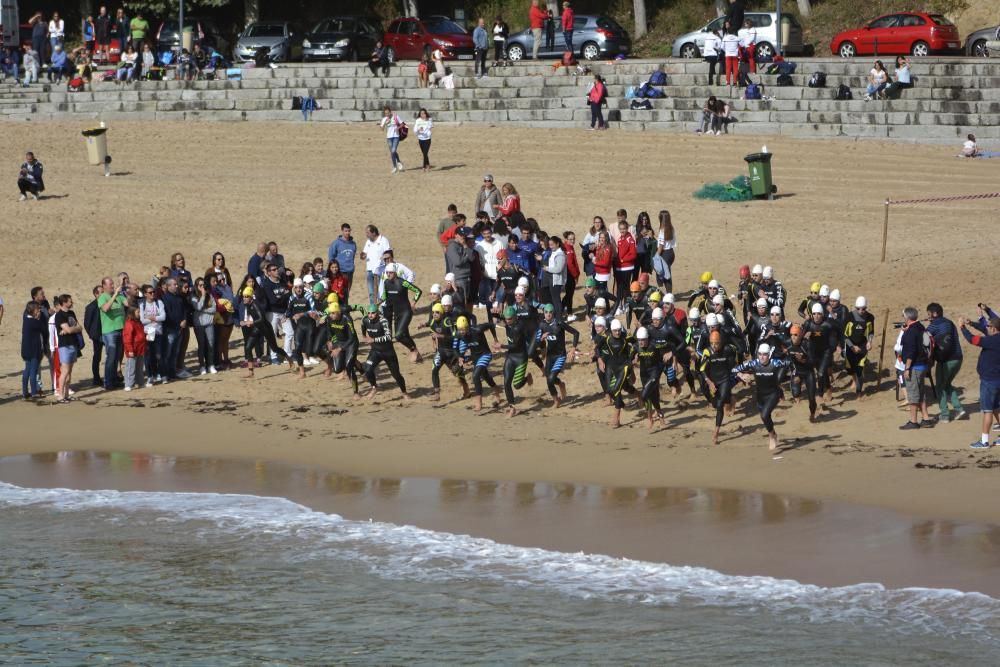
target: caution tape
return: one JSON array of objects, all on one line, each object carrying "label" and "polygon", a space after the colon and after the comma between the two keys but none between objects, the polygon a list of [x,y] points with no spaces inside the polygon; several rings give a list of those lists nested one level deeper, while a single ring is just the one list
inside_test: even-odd
[{"label": "caution tape", "polygon": [[1000,197],[1000,192],[982,194],[966,195],[949,196],[933,198],[906,200],[894,200],[886,199],[886,205],[915,204],[937,203],[968,200],[976,200],[994,198]]}]

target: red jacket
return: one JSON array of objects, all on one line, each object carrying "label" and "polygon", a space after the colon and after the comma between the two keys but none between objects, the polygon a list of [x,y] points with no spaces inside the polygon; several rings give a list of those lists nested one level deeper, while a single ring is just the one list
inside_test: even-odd
[{"label": "red jacket", "polygon": [[147,342],[145,332],[142,324],[138,320],[126,319],[123,334],[123,342],[126,355],[130,354],[136,357],[144,356],[146,352]]},{"label": "red jacket", "polygon": [[615,264],[618,269],[628,269],[633,268],[637,257],[637,250],[635,241],[630,233],[626,232],[619,237],[617,244],[618,254]]},{"label": "red jacket", "polygon": [[572,244],[567,241],[563,241],[563,248],[566,255],[566,263],[568,275],[575,280],[579,277],[580,273],[576,252]]},{"label": "red jacket", "polygon": [[595,81],[588,95],[588,101],[592,103],[599,103],[604,99],[605,93],[604,84],[600,82]]},{"label": "red jacket", "polygon": [[520,211],[520,200],[518,195],[511,194],[507,196],[502,204],[498,208],[498,209],[502,215],[507,216]]},{"label": "red jacket", "polygon": [[454,224],[448,229],[440,235],[439,240],[444,248],[447,249],[449,243],[456,235],[458,230],[462,225],[458,224]]},{"label": "red jacket", "polygon": [[532,5],[529,10],[529,15],[530,27],[533,29],[539,29],[543,27],[547,16],[547,12],[539,7]]},{"label": "red jacket", "polygon": [[563,31],[571,31],[573,28],[574,20],[575,16],[571,8],[567,7],[564,8],[561,16],[561,20]]},{"label": "red jacket", "polygon": [[595,248],[594,253],[594,263],[595,273],[604,274],[610,274],[612,271],[612,266],[614,258],[613,252],[610,244],[599,248]]},{"label": "red jacket", "polygon": [[335,277],[331,279],[329,287],[331,292],[336,293],[341,303],[345,305],[344,301],[346,294],[346,290],[348,282],[346,275],[342,273],[338,273]]}]

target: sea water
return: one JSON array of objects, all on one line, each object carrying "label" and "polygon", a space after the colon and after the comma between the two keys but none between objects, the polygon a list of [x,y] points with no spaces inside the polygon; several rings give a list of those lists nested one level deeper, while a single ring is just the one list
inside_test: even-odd
[{"label": "sea water", "polygon": [[891,590],[877,584],[824,587],[765,577],[726,575],[707,569],[513,546],[485,539],[371,521],[350,520],[278,498],[230,494],[39,489],[0,483],[0,662],[15,664],[297,664],[649,664],[712,665],[1000,665],[1000,600],[982,594],[919,588]]}]

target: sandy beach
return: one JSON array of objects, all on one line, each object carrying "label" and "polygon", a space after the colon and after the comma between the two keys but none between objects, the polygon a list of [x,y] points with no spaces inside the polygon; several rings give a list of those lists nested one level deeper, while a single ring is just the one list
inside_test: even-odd
[{"label": "sandy beach", "polygon": [[[672,212],[679,239],[675,284],[679,292],[694,286],[701,271],[712,269],[725,287],[735,286],[739,264],[771,264],[795,304],[815,280],[840,288],[848,305],[864,293],[881,326],[886,308],[895,321],[902,306],[940,301],[949,317],[974,315],[976,302],[997,303],[994,238],[1000,212],[994,200],[892,210],[887,263],[879,264],[883,200],[996,191],[1000,163],[954,159],[957,147],[768,138],[780,199],[742,204],[701,203],[690,195],[706,181],[726,181],[745,171],[744,155],[761,149],[762,138],[539,131],[486,127],[439,127],[434,135],[433,172],[391,175],[383,139],[377,127],[299,124],[124,124],[110,128],[114,178],[86,165],[79,123],[0,125],[0,135],[16,154],[32,149],[46,166],[47,199],[19,204],[14,186],[0,202],[0,229],[8,247],[0,290],[8,309],[0,328],[2,455],[84,449],[272,460],[373,477],[569,482],[616,486],[717,488],[780,493],[887,507],[925,517],[996,521],[1000,456],[968,450],[979,429],[973,420],[907,434],[896,429],[905,420],[889,388],[861,402],[841,399],[846,377],[838,382],[832,411],[811,425],[804,405],[777,411],[778,433],[793,448],[773,460],[757,418],[741,412],[726,424],[720,446],[710,445],[711,415],[704,403],[666,408],[670,426],[649,434],[635,411],[628,411],[626,428],[612,432],[591,365],[573,365],[565,375],[572,400],[559,411],[535,400],[547,395],[541,382],[523,392],[525,414],[508,421],[497,411],[475,417],[450,376],[443,378],[443,402],[429,403],[430,367],[403,360],[403,373],[418,392],[408,405],[389,389],[373,405],[351,398],[349,386],[311,374],[301,382],[280,368],[264,368],[253,383],[232,372],[124,394],[81,387],[75,405],[23,404],[20,400],[20,307],[33,285],[44,285],[49,295],[72,293],[80,313],[101,276],[127,270],[134,280],[147,280],[173,251],[182,251],[193,273],[208,267],[212,251],[222,250],[236,279],[258,240],[277,240],[290,267],[322,255],[343,222],[378,225],[424,288],[441,279],[444,263],[432,233],[449,202],[467,213],[485,171],[518,186],[525,211],[550,232],[572,229],[582,236],[595,213],[613,219],[616,208]],[[974,353],[969,348],[958,382],[971,413],[979,396]],[[416,141],[400,150],[408,167],[418,164]],[[90,357],[88,348],[76,377],[87,380]],[[890,327],[884,364],[891,369],[893,332]],[[431,343],[423,334],[416,341],[425,352]]]}]

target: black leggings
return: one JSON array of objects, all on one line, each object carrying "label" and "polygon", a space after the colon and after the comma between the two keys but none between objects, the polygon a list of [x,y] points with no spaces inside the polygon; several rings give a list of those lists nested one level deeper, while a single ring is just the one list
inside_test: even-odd
[{"label": "black leggings", "polygon": [[442,366],[447,366],[452,373],[462,381],[464,378],[464,373],[459,364],[459,360],[457,352],[451,348],[438,349],[435,354],[432,365],[432,385],[435,390],[440,390],[440,370]]},{"label": "black leggings", "polygon": [[[91,339],[92,343],[92,380],[100,382],[100,373],[103,347],[104,347],[102,339],[99,338],[95,339]],[[147,350],[154,348],[155,342],[147,341]],[[147,374],[152,373],[147,363]]]},{"label": "black leggings", "polygon": [[393,312],[392,316],[393,322],[393,332],[395,341],[400,343],[410,351],[416,350],[416,345],[408,330],[413,315],[411,309],[398,315]]},{"label": "black leggings", "polygon": [[371,350],[365,364],[365,377],[369,383],[373,388],[377,386],[376,377],[376,370],[379,364],[384,361],[391,375],[394,379],[402,392],[406,393],[406,387],[405,380],[401,374],[397,357],[394,350],[390,348],[388,351],[376,349]]},{"label": "black leggings", "polygon": [[565,291],[562,296],[561,305],[563,310],[568,315],[572,313],[573,304],[573,300],[576,284],[576,279],[567,274],[565,287]]},{"label": "black leggings", "polygon": [[856,392],[861,394],[863,386],[863,375],[865,362],[867,351],[863,346],[860,353],[855,353],[850,349],[849,344],[845,344],[844,357],[847,365],[854,377]]},{"label": "black leggings", "polygon": [[357,392],[358,385],[356,361],[357,353],[357,348],[356,344],[352,343],[339,349],[337,353],[331,355],[330,360],[331,368],[334,373],[346,372],[349,379],[355,392]]},{"label": "black leggings", "polygon": [[494,62],[500,62],[505,60],[505,42],[501,41],[494,41]]},{"label": "black leggings", "polygon": [[813,370],[803,374],[798,372],[792,376],[790,384],[791,392],[792,397],[797,398],[801,395],[803,386],[805,388],[810,410],[810,415],[815,414],[817,408],[816,393],[816,385],[815,376]]},{"label": "black leggings", "polygon": [[478,358],[475,362],[473,374],[473,383],[476,394],[481,396],[483,392],[482,384],[484,380],[490,387],[496,387],[496,383],[490,374],[488,366],[492,358],[492,354],[486,353]]},{"label": "black leggings", "polygon": [[527,374],[528,359],[526,355],[520,353],[512,354],[508,353],[503,367],[504,389],[506,398],[509,405],[513,406],[514,402],[514,389],[520,389],[526,382]]},{"label": "black leggings", "polygon": [[831,349],[821,353],[817,363],[816,374],[819,395],[824,395],[830,387],[829,382],[830,369],[833,361],[833,353]]},{"label": "black leggings", "polygon": [[304,360],[304,356],[313,356],[312,341],[314,331],[314,327],[311,320],[295,322],[294,337],[294,344],[292,358],[297,364],[301,365]]},{"label": "black leggings", "polygon": [[629,365],[616,367],[609,364],[606,366],[605,379],[608,395],[613,399],[615,407],[619,409],[624,408],[624,399],[623,394],[625,391],[634,392],[634,388],[630,381],[632,367]]},{"label": "black leggings", "polygon": [[721,426],[723,421],[725,407],[729,402],[731,397],[732,389],[730,381],[726,380],[716,386],[716,390],[713,404],[716,410],[716,415],[715,424],[717,428]]},{"label": "black leggings", "polygon": [[559,382],[559,375],[564,368],[566,360],[566,353],[556,355],[551,355],[547,357],[545,368],[545,373],[547,385],[550,395],[556,397],[557,387]]},{"label": "black leggings", "polygon": [[431,139],[419,139],[418,143],[423,156],[423,167],[430,167],[429,155],[429,151],[431,146]]},{"label": "black leggings", "polygon": [[619,306],[622,307],[625,303],[626,298],[629,296],[629,288],[633,273],[633,269],[623,270],[616,270],[614,271],[615,283],[615,297]]},{"label": "black leggings", "polygon": [[776,392],[763,396],[758,396],[757,401],[757,406],[760,412],[760,416],[763,423],[769,434],[774,433],[774,423],[771,416],[772,412],[777,406],[779,399],[779,394]]},{"label": "black leggings", "polygon": [[[713,56],[706,56],[705,59],[709,64],[709,82],[712,86],[716,80],[716,69],[719,64],[718,57],[717,55]],[[720,72],[721,74],[721,67]]]},{"label": "black leggings", "polygon": [[659,377],[660,379],[660,369],[647,371],[641,379],[642,383],[640,398],[647,407],[653,409],[657,412],[661,412]]},{"label": "black leggings", "polygon": [[261,346],[262,342],[266,342],[278,357],[281,362],[287,361],[288,357],[276,341],[273,330],[268,322],[262,319],[250,327],[241,327],[244,339],[244,354],[245,358],[248,362],[252,361],[255,355],[259,360],[263,355]]}]

